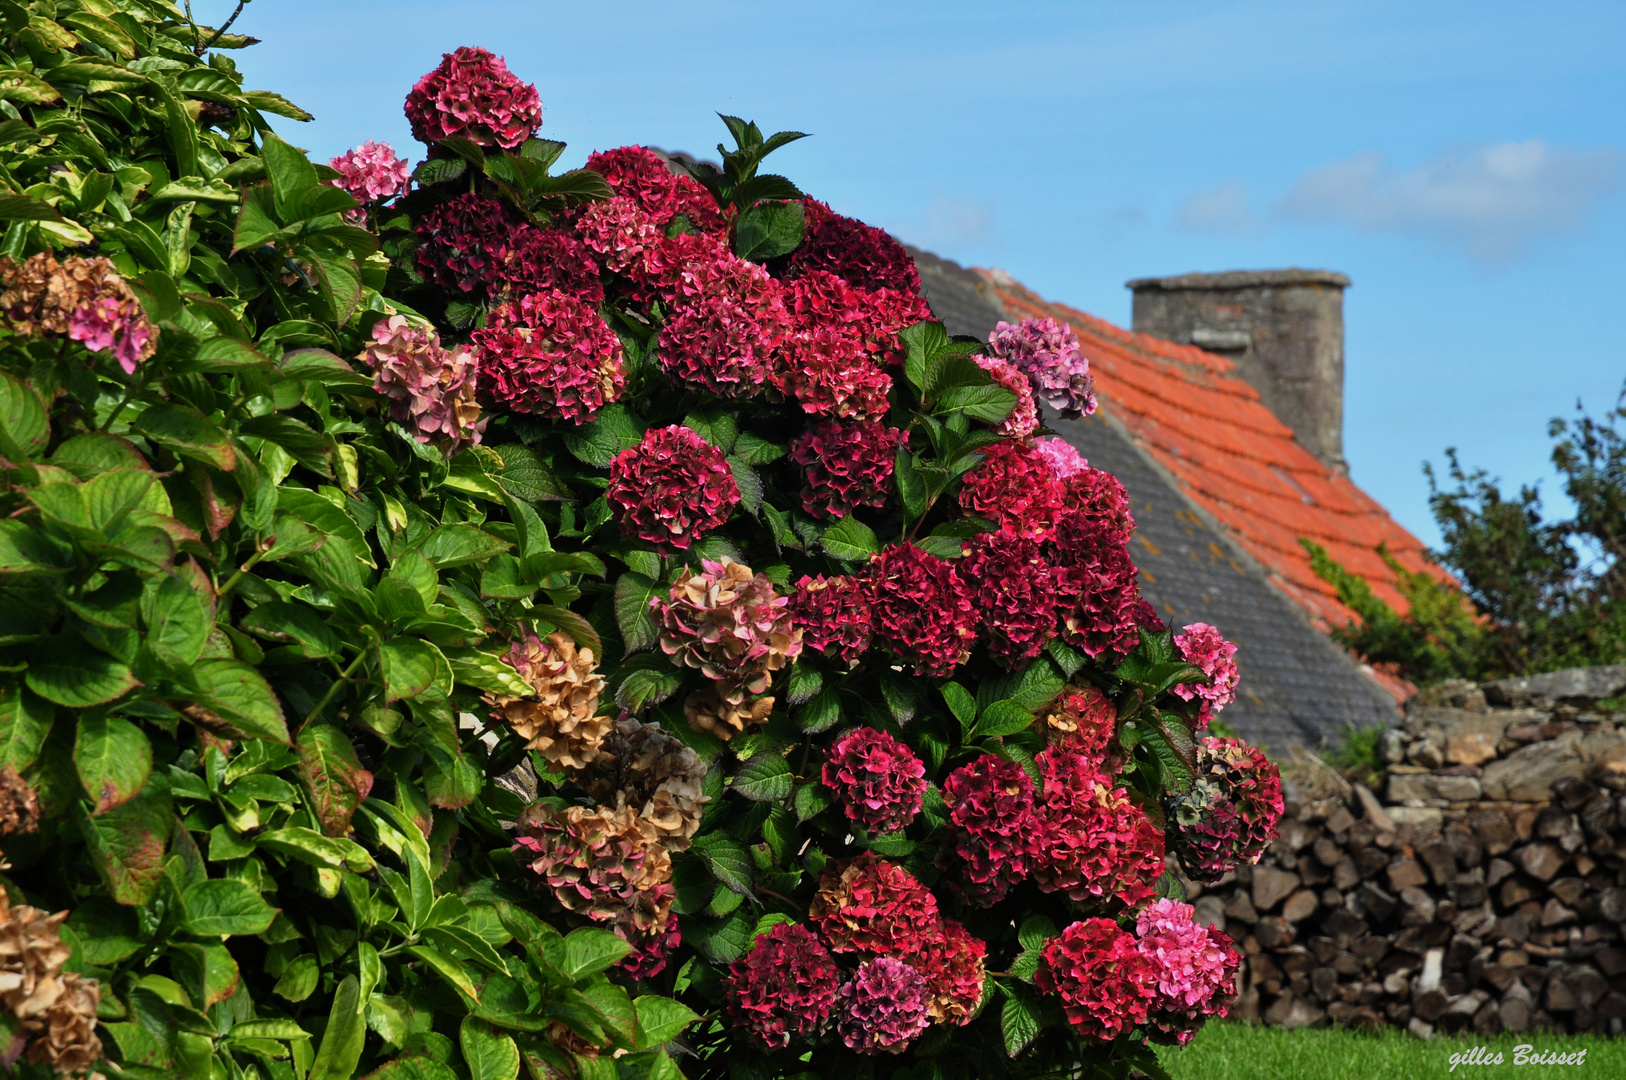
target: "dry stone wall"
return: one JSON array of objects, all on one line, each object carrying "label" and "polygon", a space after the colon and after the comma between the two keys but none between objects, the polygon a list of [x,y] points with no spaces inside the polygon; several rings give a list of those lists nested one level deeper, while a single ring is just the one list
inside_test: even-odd
[{"label": "dry stone wall", "polygon": [[1201,920],[1227,930],[1246,956],[1233,1015],[1288,1027],[1334,1023],[1363,1028],[1400,1027],[1427,1038],[1437,1031],[1482,1033],[1539,1029],[1626,1033],[1626,718],[1626,666],[1572,670],[1482,685],[1453,682],[1420,696],[1407,711],[1404,726],[1384,733],[1380,744],[1389,772],[1378,793],[1357,784],[1330,798],[1304,798],[1291,790],[1280,837],[1258,865],[1239,869],[1214,886],[1188,888]]}]

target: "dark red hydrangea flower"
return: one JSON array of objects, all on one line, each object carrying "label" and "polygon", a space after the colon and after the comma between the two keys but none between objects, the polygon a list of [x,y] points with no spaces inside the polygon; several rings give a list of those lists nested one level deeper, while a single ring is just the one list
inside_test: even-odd
[{"label": "dark red hydrangea flower", "polygon": [[481,348],[482,391],[512,411],[580,424],[591,420],[602,406],[617,399],[626,381],[621,343],[594,306],[565,292],[553,291],[524,297],[494,309],[487,327],[474,332],[471,339]]},{"label": "dark red hydrangea flower", "polygon": [[751,951],[731,965],[729,974],[722,979],[729,1014],[734,1024],[745,1029],[770,1052],[788,1046],[793,1039],[811,1039],[821,1034],[829,1022],[840,997],[840,973],[828,950],[803,925],[780,923],[758,938]]},{"label": "dark red hydrangea flower", "polygon": [[835,953],[865,953],[906,959],[923,951],[928,941],[941,929],[937,901],[930,891],[901,867],[867,851],[846,863],[831,863],[824,871],[810,909],[810,920]]},{"label": "dark red hydrangea flower", "polygon": [[726,398],[749,398],[761,392],[773,368],[775,354],[790,323],[778,283],[759,266],[723,250],[713,261],[690,260],[685,266],[677,286],[672,314],[660,331],[658,361],[664,372],[685,386],[701,388]]},{"label": "dark red hydrangea flower", "polygon": [[1052,567],[1064,640],[1093,658],[1130,652],[1139,642],[1138,629],[1156,619],[1156,614],[1140,597],[1135,567],[1124,544],[1096,528],[1081,515],[1066,515],[1055,530]]},{"label": "dark red hydrangea flower", "polygon": [[1213,881],[1240,865],[1255,863],[1275,837],[1284,806],[1279,770],[1262,752],[1238,740],[1209,737],[1200,740],[1197,750],[1197,776],[1190,792],[1169,796],[1167,817],[1172,841],[1190,875],[1199,881]]},{"label": "dark red hydrangea flower", "polygon": [[1045,946],[1034,981],[1043,992],[1056,994],[1062,1001],[1064,1012],[1080,1036],[1109,1042],[1147,1020],[1157,976],[1152,964],[1138,951],[1136,938],[1109,919],[1096,917],[1073,923]]},{"label": "dark red hydrangea flower", "polygon": [[502,203],[493,198],[470,192],[429,210],[416,225],[419,245],[414,253],[414,264],[421,275],[435,285],[467,293],[488,290],[499,278],[501,270],[510,254],[510,238],[516,224]]},{"label": "dark red hydrangea flower", "polygon": [[585,167],[603,175],[614,194],[632,199],[660,226],[665,226],[681,213],[695,228],[708,232],[720,232],[724,227],[724,222],[711,195],[690,177],[673,172],[663,158],[642,146],[627,146],[590,154]]},{"label": "dark red hydrangea flower", "polygon": [[599,266],[580,239],[570,233],[554,228],[539,229],[528,224],[520,224],[512,230],[493,274],[500,294],[513,297],[557,290],[589,304],[596,305],[602,302],[604,295]]},{"label": "dark red hydrangea flower", "polygon": [[1050,705],[1041,718],[1048,743],[1083,757],[1104,771],[1111,772],[1105,763],[1117,732],[1117,709],[1113,702],[1094,686],[1069,687]]},{"label": "dark red hydrangea flower", "polygon": [[610,199],[590,204],[577,215],[575,223],[577,233],[585,247],[597,255],[606,267],[617,273],[636,275],[650,252],[658,248],[665,235],[647,211],[628,196],[615,196]]},{"label": "dark red hydrangea flower", "polygon": [[1031,876],[1044,892],[1061,892],[1076,902],[1103,904],[1115,897],[1129,907],[1136,907],[1156,895],[1155,881],[1165,871],[1165,838],[1136,804],[1086,757],[1053,746],[1037,755],[1043,781],[1043,795],[1035,804],[1038,850],[1031,863]]},{"label": "dark red hydrangea flower", "polygon": [[[679,293],[679,288],[695,276],[704,274],[709,267],[725,263],[731,255],[724,240],[716,235],[700,233],[684,233],[673,237],[661,237],[641,247],[638,256],[625,270],[635,284],[632,292],[635,298],[645,301],[658,298],[670,304]],[[697,269],[690,274],[689,266],[695,264]]]},{"label": "dark red hydrangea flower", "polygon": [[1235,978],[1241,959],[1227,934],[1196,922],[1192,905],[1164,897],[1142,911],[1137,921],[1137,949],[1150,963],[1155,974],[1155,990],[1150,1007],[1150,1022],[1177,1044],[1187,1043],[1209,1016],[1226,1016],[1226,1004],[1236,993]]},{"label": "dark red hydrangea flower", "polygon": [[1047,538],[1065,509],[1064,492],[1047,460],[1038,451],[1018,440],[1004,440],[982,448],[986,459],[965,475],[959,495],[959,504],[966,513],[987,518],[1023,536],[1035,539]]},{"label": "dark red hydrangea flower", "polygon": [[981,1001],[985,983],[985,964],[986,944],[973,936],[958,922],[944,918],[937,933],[931,936],[920,953],[906,958],[907,962],[924,976],[927,990],[927,1011],[932,1021],[963,1025],[969,1022]]},{"label": "dark red hydrangea flower", "polygon": [[884,507],[902,433],[877,422],[844,423],[836,420],[820,420],[805,429],[791,444],[791,458],[802,467],[806,484],[801,495],[804,511],[816,517],[845,518],[859,506]]},{"label": "dark red hydrangea flower", "polygon": [[638,979],[652,978],[665,970],[671,952],[681,945],[681,933],[677,914],[673,912],[669,916],[664,930],[648,938],[631,939],[634,950],[616,964],[616,968]]},{"label": "dark red hydrangea flower", "polygon": [[951,773],[943,784],[943,797],[957,832],[955,850],[963,865],[961,887],[969,902],[984,908],[1002,899],[1010,887],[1026,877],[1036,831],[1033,784],[1027,773],[1018,765],[986,753]]},{"label": "dark red hydrangea flower", "polygon": [[794,624],[802,629],[804,647],[839,656],[844,663],[851,664],[869,647],[871,635],[871,612],[862,584],[849,577],[826,578],[821,575],[816,578],[804,576],[797,582],[788,607]]},{"label": "dark red hydrangea flower", "polygon": [[842,278],[855,288],[872,291],[886,289],[912,297],[921,295],[920,278],[912,258],[899,242],[883,231],[835,213],[826,204],[805,198],[806,226],[803,242],[790,257],[791,274],[823,269]]},{"label": "dark red hydrangea flower", "polygon": [[841,1038],[848,1048],[862,1054],[901,1053],[929,1024],[926,982],[922,975],[909,965],[889,957],[878,957],[862,963],[842,990],[844,1003],[838,1026]]},{"label": "dark red hydrangea flower", "polygon": [[873,557],[863,577],[871,609],[874,638],[921,675],[946,677],[967,658],[976,634],[977,615],[968,589],[951,564],[907,543],[890,546]]},{"label": "dark red hydrangea flower", "polygon": [[1111,473],[1087,466],[1064,479],[1065,503],[1076,514],[1081,515],[1090,528],[1127,545],[1134,527],[1127,492],[1119,480]]},{"label": "dark red hydrangea flower", "polygon": [[885,833],[905,828],[919,814],[927,783],[923,764],[910,748],[886,732],[861,726],[844,734],[831,747],[821,773],[822,784],[836,793],[849,820],[869,833]]},{"label": "dark red hydrangea flower", "polygon": [[897,331],[903,327],[891,318],[891,312],[871,294],[850,286],[843,279],[824,271],[811,271],[792,280],[785,290],[786,304],[793,323],[784,341],[774,379],[780,391],[796,399],[806,413],[834,417],[878,418],[886,412],[892,379],[880,366],[898,350]]},{"label": "dark red hydrangea flower", "polygon": [[688,428],[674,425],[646,432],[639,446],[621,452],[612,462],[606,498],[616,510],[622,532],[670,549],[687,550],[693,542],[725,522],[741,497],[731,469],[722,453]]},{"label": "dark red hydrangea flower", "polygon": [[971,589],[974,607],[982,617],[990,656],[1002,667],[1013,670],[1035,657],[1057,633],[1055,588],[1050,569],[1036,541],[1006,529],[980,534],[966,544],[966,556],[958,570]]},{"label": "dark red hydrangea flower", "polygon": [[508,71],[505,60],[480,47],[461,47],[443,56],[442,64],[419,80],[407,97],[404,110],[415,138],[426,144],[453,137],[465,138],[483,146],[513,149],[535,134],[542,124],[541,103],[535,87],[518,79]]}]

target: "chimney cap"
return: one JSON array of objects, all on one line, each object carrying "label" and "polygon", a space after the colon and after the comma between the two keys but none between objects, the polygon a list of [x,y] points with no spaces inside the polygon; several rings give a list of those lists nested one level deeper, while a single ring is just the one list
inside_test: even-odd
[{"label": "chimney cap", "polygon": [[1214,273],[1193,273],[1164,277],[1139,278],[1128,281],[1125,286],[1137,292],[1146,291],[1175,291],[1226,290],[1259,287],[1283,287],[1307,285],[1317,285],[1347,288],[1352,282],[1345,274],[1325,270],[1289,268],[1277,270],[1243,270]]}]

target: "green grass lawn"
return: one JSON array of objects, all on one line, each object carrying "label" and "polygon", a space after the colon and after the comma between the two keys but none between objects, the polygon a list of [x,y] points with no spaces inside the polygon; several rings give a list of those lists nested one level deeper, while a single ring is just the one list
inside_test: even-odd
[{"label": "green grass lawn", "polygon": [[[1532,1033],[1487,1037],[1439,1038],[1426,1042],[1400,1032],[1369,1035],[1343,1029],[1287,1030],[1248,1024],[1221,1022],[1208,1024],[1186,1048],[1162,1048],[1161,1059],[1174,1080],[1421,1080],[1426,1077],[1537,1077],[1610,1078],[1626,1078],[1626,1039]],[[1571,1053],[1586,1049],[1586,1058],[1580,1065],[1513,1065],[1515,1046],[1531,1043],[1535,1052]],[[1450,1072],[1452,1054],[1465,1054],[1480,1044],[1503,1055],[1503,1065],[1460,1065]]]}]

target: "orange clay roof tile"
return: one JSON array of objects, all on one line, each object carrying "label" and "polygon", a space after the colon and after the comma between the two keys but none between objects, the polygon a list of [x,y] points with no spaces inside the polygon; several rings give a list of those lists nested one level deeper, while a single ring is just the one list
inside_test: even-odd
[{"label": "orange clay roof tile", "polygon": [[1364,577],[1380,598],[1398,611],[1406,608],[1391,571],[1375,551],[1381,543],[1410,571],[1446,576],[1424,558],[1424,546],[1346,476],[1332,471],[1296,442],[1290,429],[1263,405],[1256,390],[1235,374],[1235,363],[1226,357],[1129,331],[1066,305],[1049,303],[999,271],[980,271],[1014,317],[1053,317],[1070,323],[1091,363],[1102,407],[1124,424],[1134,439],[1174,476],[1185,493],[1230,532],[1240,546],[1268,569],[1287,594],[1325,628],[1349,621],[1354,614],[1337,601],[1335,589],[1315,575],[1299,538],[1311,538],[1349,570]]}]

